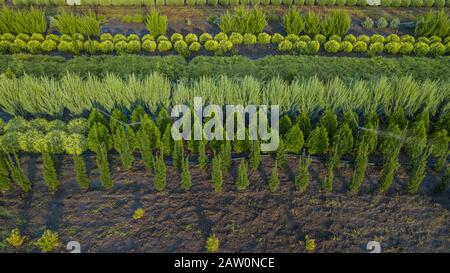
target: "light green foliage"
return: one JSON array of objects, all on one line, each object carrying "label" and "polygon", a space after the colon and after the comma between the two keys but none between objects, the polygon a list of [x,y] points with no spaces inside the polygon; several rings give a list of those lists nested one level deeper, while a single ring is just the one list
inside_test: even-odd
[{"label": "light green foliage", "polygon": [[219,156],[215,156],[212,161],[212,185],[215,192],[220,192],[222,191],[223,179],[221,158]]},{"label": "light green foliage", "polygon": [[242,191],[247,189],[250,183],[248,175],[248,165],[246,161],[244,160],[242,160],[239,165],[236,181],[236,186],[239,191]]},{"label": "light green foliage", "polygon": [[272,173],[269,182],[269,189],[271,192],[275,192],[279,190],[280,184],[280,182],[278,174],[278,163],[279,162],[275,161],[272,171]]},{"label": "light green foliage", "polygon": [[58,233],[50,230],[45,230],[41,237],[33,244],[36,246],[41,250],[39,251],[46,253],[46,252],[50,252],[56,249],[61,245]]},{"label": "light green foliage", "polygon": [[299,160],[299,162],[295,178],[295,186],[298,192],[305,192],[309,184],[310,175],[309,174],[309,168],[311,164],[312,160],[311,159],[304,156],[302,156]]},{"label": "light green foliage", "polygon": [[76,15],[72,13],[64,12],[54,17],[51,23],[56,26],[56,27],[60,33],[65,34],[73,35],[79,33],[85,35],[89,37],[96,37],[100,36],[100,27],[101,21],[94,12],[90,12],[85,15]]},{"label": "light green foliage", "polygon": [[161,35],[165,35],[167,30],[167,16],[164,15],[160,15],[159,12],[154,9],[144,18],[144,22],[148,31],[149,31],[152,36],[158,37]]}]

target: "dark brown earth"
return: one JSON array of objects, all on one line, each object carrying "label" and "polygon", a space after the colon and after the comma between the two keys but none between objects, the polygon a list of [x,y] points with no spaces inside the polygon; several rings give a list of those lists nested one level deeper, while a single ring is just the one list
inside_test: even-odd
[{"label": "dark brown earth", "polygon": [[[381,242],[382,252],[448,252],[450,248],[449,228],[450,208],[449,190],[441,195],[432,192],[440,176],[430,170],[418,195],[407,195],[404,190],[409,178],[403,166],[398,172],[393,186],[386,195],[374,193],[380,174],[380,166],[370,166],[360,194],[354,195],[347,192],[346,185],[351,178],[352,168],[343,163],[336,172],[332,194],[326,194],[321,191],[321,184],[326,173],[323,163],[314,160],[310,170],[312,180],[306,193],[296,193],[293,182],[297,161],[290,157],[288,170],[280,171],[281,189],[276,193],[269,192],[267,186],[273,161],[270,157],[263,157],[262,164],[258,171],[250,173],[251,186],[244,192],[237,192],[233,182],[238,162],[234,162],[231,174],[225,174],[223,193],[214,193],[210,184],[210,176],[192,166],[193,188],[185,193],[180,187],[180,174],[170,166],[168,169],[166,192],[158,193],[154,190],[152,172],[144,169],[140,161],[136,160],[132,170],[128,172],[122,171],[117,157],[112,155],[110,164],[115,185],[112,190],[106,191],[100,185],[94,158],[90,155],[86,159],[93,184],[88,192],[81,192],[76,182],[70,157],[60,157],[58,171],[61,184],[59,191],[55,194],[48,193],[40,174],[40,157],[26,155],[23,166],[33,183],[32,193],[24,194],[17,190],[0,196],[0,242],[4,240],[13,228],[19,228],[27,238],[24,246],[16,251],[3,243],[0,252],[20,251],[25,252],[37,252],[32,243],[47,228],[58,232],[63,245],[72,240],[80,241],[83,252],[203,252],[206,238],[214,232],[220,240],[220,252],[305,252],[304,236],[315,239],[317,245],[316,252],[366,252],[366,244],[373,240]],[[143,208],[145,212],[143,219],[133,220],[133,213],[136,208]],[[58,251],[66,252],[63,246]]]}]

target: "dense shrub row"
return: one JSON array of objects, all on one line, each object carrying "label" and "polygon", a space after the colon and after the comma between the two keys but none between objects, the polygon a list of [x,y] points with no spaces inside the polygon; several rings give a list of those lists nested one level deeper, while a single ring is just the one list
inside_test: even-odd
[{"label": "dense shrub row", "polygon": [[251,76],[263,80],[269,80],[275,77],[289,81],[306,79],[315,76],[322,80],[330,80],[338,77],[348,82],[360,79],[370,80],[379,78],[384,75],[395,76],[410,75],[417,80],[432,80],[447,79],[450,73],[449,58],[445,57],[431,59],[419,57],[385,58],[364,58],[280,55],[276,56],[268,56],[256,59],[252,59],[242,56],[218,57],[198,56],[189,61],[177,55],[163,57],[155,56],[124,55],[114,56],[78,56],[68,59],[57,56],[51,56],[19,54],[15,55],[0,55],[0,71],[8,77],[20,76],[24,74],[60,78],[69,73],[75,73],[84,77],[91,75],[104,77],[112,73],[126,79],[131,73],[142,79],[156,71],[173,81],[181,79],[198,79],[204,76],[215,77],[222,75],[233,77]]},{"label": "dense shrub row", "polygon": [[435,36],[443,38],[450,35],[450,19],[447,13],[443,10],[439,11],[431,11],[425,15],[418,17],[415,30],[416,36],[424,36],[426,37]]},{"label": "dense shrub row", "polygon": [[[249,184],[248,169],[258,170],[261,160],[260,141],[241,140],[237,141],[218,140],[208,141],[203,140],[173,141],[171,134],[171,120],[167,111],[163,108],[154,119],[147,114],[143,108],[138,107],[133,110],[130,119],[118,109],[114,109],[109,117],[105,116],[98,110],[91,111],[88,119],[75,119],[66,124],[60,121],[47,122],[44,118],[27,121],[22,118],[13,118],[6,124],[1,124],[1,142],[0,167],[3,175],[0,179],[0,192],[7,192],[14,182],[24,191],[31,190],[31,183],[24,174],[16,153],[24,152],[41,153],[43,158],[43,171],[44,181],[51,192],[56,192],[59,186],[55,167],[56,153],[67,153],[73,156],[77,178],[82,189],[88,189],[90,184],[84,161],[80,154],[86,150],[96,153],[97,165],[100,171],[100,179],[104,187],[108,189],[113,186],[108,160],[108,152],[114,150],[120,155],[122,168],[129,171],[138,151],[145,167],[154,172],[154,186],[157,191],[165,191],[167,166],[165,159],[170,157],[172,165],[182,173],[181,187],[188,191],[193,184],[189,171],[189,155],[195,155],[198,159],[194,162],[202,170],[206,172],[211,161],[211,183],[215,192],[222,191],[223,173],[230,171],[232,164],[232,152],[248,154],[248,158],[241,160],[236,174],[236,186],[239,191],[247,190]],[[419,112],[407,120],[402,109],[400,108],[388,116],[381,119],[374,111],[361,116],[351,111],[345,111],[338,116],[330,109],[324,111],[316,118],[311,119],[307,111],[294,116],[284,115],[280,120],[280,141],[278,149],[274,154],[275,164],[268,186],[273,193],[279,189],[278,168],[286,169],[288,154],[298,154],[321,155],[327,160],[327,175],[323,182],[323,190],[331,193],[333,185],[333,173],[343,156],[356,156],[354,176],[348,186],[350,192],[358,192],[364,180],[369,154],[380,154],[384,159],[378,191],[383,193],[389,189],[399,165],[399,155],[402,150],[410,160],[409,168],[410,180],[406,190],[410,193],[416,193],[425,177],[428,160],[432,155],[435,159],[433,166],[436,171],[443,171],[447,166],[448,147],[450,138],[447,133],[449,117],[448,113],[431,123],[428,111]],[[296,189],[303,192],[308,188],[309,178],[308,167],[311,161],[301,157],[295,181]],[[443,180],[446,185],[438,187],[445,190],[448,186],[448,181]],[[366,130],[359,130],[359,123]],[[135,125],[125,125],[130,122]]]},{"label": "dense shrub row", "polygon": [[53,34],[44,35],[37,33],[30,35],[22,33],[16,35],[9,33],[1,34],[0,47],[0,53],[9,53],[14,54],[24,52],[35,54],[57,52],[73,54],[101,54],[124,53],[135,54],[143,52],[152,53],[158,52],[162,53],[174,51],[179,54],[186,57],[203,49],[216,55],[223,55],[228,52],[237,53],[234,49],[236,45],[274,45],[278,51],[304,55],[317,55],[322,47],[328,54],[334,54],[339,52],[348,53],[366,53],[370,56],[378,55],[382,53],[391,54],[425,56],[440,56],[450,53],[450,35],[444,39],[437,36],[415,38],[409,35],[400,36],[393,34],[386,37],[376,34],[371,36],[363,35],[356,37],[351,34],[345,36],[333,35],[328,38],[320,34],[314,36],[290,34],[283,36],[278,33],[271,35],[263,32],[257,35],[248,33],[243,35],[234,32],[229,35],[222,32],[213,36],[207,32],[199,36],[193,33],[184,36],[178,33],[173,34],[170,38],[162,35],[157,38],[149,34],[140,37],[134,33],[127,36],[120,34],[113,35],[108,33],[101,34],[98,40],[86,38],[81,34],[68,35],[64,34],[60,36]]},{"label": "dense shrub row", "polygon": [[[326,6],[368,6],[367,0],[81,0],[81,5],[88,5],[93,6],[97,5],[106,6],[142,6],[161,6],[165,5],[174,6],[181,6],[186,5],[190,6],[201,5],[210,5],[214,6],[218,5],[225,6],[234,6],[242,4],[247,5],[273,5],[277,6],[284,5],[309,6],[313,5]],[[444,7],[445,5],[449,6],[449,1],[441,0],[385,0],[381,1],[381,6],[392,7]],[[12,0],[13,4],[18,5],[64,5],[66,1],[62,0]]]}]

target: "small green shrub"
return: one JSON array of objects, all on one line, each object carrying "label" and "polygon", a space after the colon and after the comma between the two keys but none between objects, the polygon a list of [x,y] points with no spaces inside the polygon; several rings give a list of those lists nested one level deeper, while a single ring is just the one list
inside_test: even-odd
[{"label": "small green shrub", "polygon": [[349,34],[345,36],[343,40],[344,41],[350,42],[352,44],[356,43],[357,39],[356,38],[353,34]]},{"label": "small green shrub", "polygon": [[158,42],[158,51],[161,52],[166,52],[171,50],[172,48],[172,44],[171,42],[166,40],[163,40]]},{"label": "small green shrub", "polygon": [[144,22],[148,31],[153,35],[157,37],[161,35],[165,35],[167,30],[167,16],[163,15],[160,15],[158,11],[154,10],[153,10],[144,18]]},{"label": "small green shrub", "polygon": [[376,24],[377,28],[384,28],[388,27],[389,23],[388,22],[384,17],[380,17],[377,21]]},{"label": "small green shrub", "polygon": [[45,230],[43,234],[34,244],[44,253],[52,251],[59,247],[61,244],[60,242],[58,233],[54,232],[50,230]]},{"label": "small green shrub", "polygon": [[371,43],[368,49],[368,55],[370,56],[374,56],[379,54],[383,52],[384,48],[384,47],[383,43],[379,42],[373,42],[375,43]]},{"label": "small green shrub", "polygon": [[155,41],[151,40],[146,40],[142,42],[142,49],[147,52],[155,52],[157,47],[157,45]]},{"label": "small green shrub", "polygon": [[215,40],[209,40],[207,41],[206,41],[204,46],[207,51],[213,52],[217,51],[217,50],[219,46],[219,42],[218,42]]},{"label": "small green shrub", "polygon": [[284,40],[278,44],[277,49],[282,52],[284,52],[291,51],[293,46],[291,42],[287,40]]},{"label": "small green shrub", "polygon": [[212,253],[214,253],[218,251],[219,247],[219,241],[218,237],[213,234],[209,236],[208,236],[205,247],[207,252]]},{"label": "small green shrub", "polygon": [[412,53],[414,49],[414,48],[413,44],[406,42],[401,42],[400,45],[400,49],[399,47],[398,53],[404,55],[408,55]]},{"label": "small green shrub", "polygon": [[423,56],[427,55],[430,50],[430,49],[429,45],[423,42],[416,42],[418,43],[414,44],[414,53],[418,56]]},{"label": "small green shrub", "polygon": [[389,24],[389,27],[393,29],[398,29],[400,24],[400,19],[396,17],[392,19]]},{"label": "small green shrub", "polygon": [[317,41],[314,40],[309,43],[308,44],[308,54],[312,55],[316,55],[319,52],[320,48],[320,43]]},{"label": "small green shrub", "polygon": [[384,50],[386,53],[393,54],[397,54],[401,46],[400,42],[390,42],[385,45]]},{"label": "small green shrub", "polygon": [[186,43],[190,45],[190,44],[194,42],[198,42],[198,38],[196,34],[192,33],[190,33],[186,35],[185,38]]},{"label": "small green shrub", "polygon": [[57,43],[55,41],[51,40],[46,40],[42,42],[40,46],[42,51],[48,53],[56,50],[57,48]]},{"label": "small green shrub", "polygon": [[6,242],[10,245],[16,248],[18,248],[22,246],[26,238],[27,237],[22,236],[19,230],[20,229],[13,229],[8,237],[6,238]]},{"label": "small green shrub", "polygon": [[108,40],[102,42],[100,42],[99,47],[100,52],[101,52],[105,54],[109,54],[113,52],[114,50],[114,43],[112,41]]},{"label": "small green shrub", "polygon": [[276,45],[277,45],[283,41],[284,39],[284,38],[281,34],[277,33],[276,33],[274,34],[273,34],[271,38],[271,42]]},{"label": "small green shrub", "polygon": [[174,33],[170,38],[170,40],[173,44],[174,43],[177,41],[183,41],[183,37],[182,34],[178,33]]},{"label": "small green shrub", "polygon": [[374,23],[372,19],[368,17],[366,17],[363,22],[362,24],[363,28],[368,29],[372,29],[374,25]]},{"label": "small green shrub", "polygon": [[189,45],[189,50],[192,52],[198,52],[201,48],[201,44],[198,42],[194,42]]},{"label": "small green shrub", "polygon": [[326,52],[331,53],[336,53],[340,51],[341,47],[339,42],[334,40],[329,40],[331,41],[327,41],[324,45],[324,48]]},{"label": "small green shrub", "polygon": [[432,43],[429,48],[431,49],[429,51],[431,55],[435,56],[439,56],[444,55],[446,51],[446,47],[442,43],[438,42],[434,42],[436,43]]},{"label": "small green shrub", "polygon": [[201,34],[200,38],[200,42],[201,44],[205,44],[208,41],[213,39],[213,37],[208,33],[205,33]]},{"label": "small green shrub", "polygon": [[392,34],[388,35],[385,39],[386,44],[387,43],[396,42],[401,42],[401,41],[400,37],[396,34]]},{"label": "small green shrub", "polygon": [[133,214],[133,218],[134,220],[138,220],[143,218],[145,212],[144,209],[140,208],[139,208],[135,210]]},{"label": "small green shrub", "polygon": [[343,41],[342,43],[341,41],[341,51],[345,53],[351,53],[353,49],[353,47],[352,43],[351,43],[347,41]]},{"label": "small green shrub", "polygon": [[271,36],[267,33],[263,32],[259,34],[258,33],[257,39],[257,43],[260,44],[270,44],[271,40]]},{"label": "small green shrub", "polygon": [[252,45],[256,43],[257,39],[257,37],[253,34],[247,33],[243,35],[243,44],[248,45]]}]

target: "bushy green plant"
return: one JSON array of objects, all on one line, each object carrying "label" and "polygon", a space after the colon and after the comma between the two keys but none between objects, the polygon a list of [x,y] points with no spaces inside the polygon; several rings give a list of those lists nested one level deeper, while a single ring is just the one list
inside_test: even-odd
[{"label": "bushy green plant", "polygon": [[398,29],[400,24],[400,19],[396,17],[392,19],[389,24],[389,27],[393,29]]},{"label": "bushy green plant", "polygon": [[340,43],[334,40],[329,40],[331,41],[327,41],[324,45],[324,49],[329,53],[336,53],[340,51],[341,47]]},{"label": "bushy green plant", "polygon": [[154,9],[144,18],[144,22],[148,31],[149,31],[152,36],[158,37],[162,35],[165,35],[167,30],[167,16],[159,14],[159,12]]},{"label": "bushy green plant", "polygon": [[182,40],[179,40],[174,43],[174,48],[177,53],[181,55],[186,57],[189,56],[190,52],[188,46],[186,42]]},{"label": "bushy green plant", "polygon": [[396,54],[398,53],[401,46],[402,45],[398,42],[390,42],[385,45],[384,50],[387,53],[392,54]]},{"label": "bushy green plant", "polygon": [[283,16],[283,26],[285,30],[288,34],[294,34],[298,35],[303,31],[304,25],[303,18],[298,10],[290,8],[287,13]]},{"label": "bushy green plant", "polygon": [[203,33],[203,35],[202,33],[199,39],[200,43],[204,44],[208,41],[213,39],[214,38],[210,35],[212,34],[207,33]]},{"label": "bushy green plant", "polygon": [[204,46],[207,51],[213,52],[217,51],[217,50],[219,46],[219,42],[218,42],[215,40],[209,40],[207,41],[206,41]]},{"label": "bushy green plant", "polygon": [[443,44],[439,42],[434,42],[436,43],[432,43],[429,47],[429,53],[434,56],[440,56],[445,54],[446,50],[445,46]]},{"label": "bushy green plant", "polygon": [[277,163],[276,159],[273,167],[271,176],[269,182],[269,189],[271,192],[275,192],[279,190],[280,184],[280,182],[278,172],[278,161]]},{"label": "bushy green plant", "polygon": [[287,40],[284,40],[282,41],[278,44],[277,49],[282,52],[286,52],[292,50],[293,46],[291,42]]},{"label": "bushy green plant", "polygon": [[385,39],[384,36],[383,36],[379,34],[375,34],[371,36],[370,39],[370,43],[384,43]]},{"label": "bushy green plant", "polygon": [[194,42],[190,44],[189,47],[189,51],[194,52],[198,52],[201,48],[201,44],[198,42]]},{"label": "bushy green plant", "polygon": [[64,12],[59,14],[53,18],[52,24],[54,24],[60,33],[64,34],[73,35],[77,33],[83,34],[89,37],[96,37],[100,36],[100,27],[101,21],[94,12],[90,12],[85,15],[76,15],[72,13]]},{"label": "bushy green plant", "polygon": [[351,53],[353,49],[353,47],[352,43],[351,43],[347,41],[342,41],[340,47],[342,52],[347,53]]},{"label": "bushy green plant", "polygon": [[320,43],[318,44],[324,44],[327,40],[326,36],[325,36],[321,34],[316,34],[315,36],[314,34],[314,39],[312,40],[314,40],[318,42]]},{"label": "bushy green plant", "polygon": [[371,56],[375,56],[383,52],[384,48],[384,47],[383,43],[380,42],[370,43],[368,50],[368,55]]},{"label": "bushy green plant", "polygon": [[41,237],[33,244],[36,246],[40,249],[40,251],[45,253],[48,252],[52,251],[56,249],[61,245],[58,233],[50,230],[45,230]]},{"label": "bushy green plant", "polygon": [[[416,24],[415,32],[416,36],[423,36],[427,37],[435,35],[439,37],[444,37],[449,34],[450,24],[450,20],[448,14],[443,10],[439,11],[431,11],[425,15],[418,17]],[[417,1],[422,1],[420,0],[414,0]]]},{"label": "bushy green plant", "polygon": [[243,35],[243,44],[250,45],[255,44],[257,40],[257,37],[253,34],[247,33]]},{"label": "bushy green plant", "polygon": [[150,40],[146,40],[142,42],[142,49],[147,52],[155,52],[157,47],[157,45],[155,41]]},{"label": "bushy green plant", "polygon": [[158,42],[158,47],[157,47],[159,52],[166,52],[171,50],[172,48],[172,44],[171,42],[166,40],[163,40]]},{"label": "bushy green plant", "polygon": [[214,253],[218,251],[219,247],[219,241],[218,237],[213,234],[213,235],[208,236],[207,241],[206,239],[206,244],[205,249],[206,247],[207,252],[212,253]]},{"label": "bushy green plant", "polygon": [[430,49],[429,45],[423,42],[418,42],[414,44],[414,53],[418,56],[423,56],[427,55],[430,50]]},{"label": "bushy green plant", "polygon": [[324,19],[321,24],[321,33],[328,37],[335,34],[341,36],[347,33],[351,25],[352,21],[350,16],[346,11],[340,10],[335,10],[337,11],[332,11],[331,14]]},{"label": "bushy green plant", "polygon": [[198,42],[198,38],[196,34],[192,33],[190,33],[186,35],[185,38],[186,43],[190,45],[190,44],[194,42]]},{"label": "bushy green plant", "polygon": [[222,190],[223,179],[222,168],[221,158],[219,156],[215,156],[212,161],[212,185],[213,187],[215,192],[221,192]]},{"label": "bushy green plant", "polygon": [[350,42],[353,46],[354,42],[355,44],[357,40],[356,38],[353,34],[348,34],[344,37],[343,41],[345,41]]},{"label": "bushy green plant", "polygon": [[315,13],[310,11],[305,15],[304,16],[304,28],[303,32],[311,37],[321,33],[321,21],[320,16]]},{"label": "bushy green plant", "polygon": [[277,33],[273,34],[271,38],[271,42],[276,45],[277,45],[283,41],[284,39],[284,38],[280,33]]},{"label": "bushy green plant", "polygon": [[5,7],[0,10],[0,33],[10,33],[14,34],[25,33],[25,34],[42,33],[46,32],[47,28],[47,20],[45,14],[43,10],[33,8],[26,10],[16,10]]},{"label": "bushy green plant", "polygon": [[383,17],[379,17],[376,23],[377,28],[384,28],[388,27],[389,24],[387,20]]},{"label": "bushy green plant", "polygon": [[323,127],[319,126],[314,129],[311,133],[308,139],[307,145],[308,149],[309,154],[325,154],[328,150],[329,143],[327,130]]},{"label": "bushy green plant", "polygon": [[236,181],[236,186],[239,192],[247,189],[250,183],[248,175],[248,165],[246,161],[244,160],[242,160],[239,165]]}]

